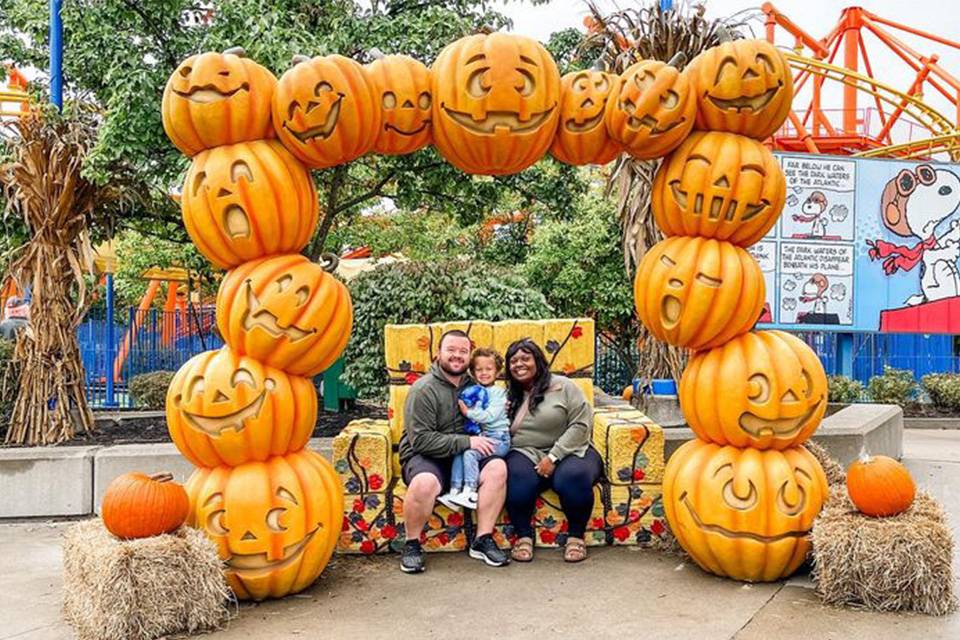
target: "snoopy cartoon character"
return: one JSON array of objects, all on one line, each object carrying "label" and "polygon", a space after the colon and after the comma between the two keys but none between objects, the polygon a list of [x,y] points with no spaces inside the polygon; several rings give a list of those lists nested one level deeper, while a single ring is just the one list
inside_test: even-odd
[{"label": "snoopy cartoon character", "polygon": [[825,194],[820,191],[813,191],[808,197],[801,207],[802,214],[794,214],[791,218],[795,221],[805,223],[812,223],[810,237],[822,237],[826,235],[827,221],[825,214],[828,204]]},{"label": "snoopy cartoon character", "polygon": [[912,246],[898,245],[879,239],[866,242],[870,246],[869,256],[872,260],[883,259],[883,269],[888,276],[900,270],[909,271],[919,264],[921,293],[908,297],[904,304],[911,306],[960,295],[960,276],[957,265],[960,254],[960,222],[953,220],[948,230],[937,237],[936,228],[954,214],[960,204],[960,179],[950,171],[935,169],[928,165],[919,165],[914,172],[906,168],[885,186],[881,203],[881,218],[884,225],[894,233],[903,237],[916,237],[920,242]]},{"label": "snoopy cartoon character", "polygon": [[828,280],[822,273],[816,273],[808,280],[804,284],[801,292],[800,301],[806,303],[813,303],[812,314],[827,314],[827,290],[829,286]]}]

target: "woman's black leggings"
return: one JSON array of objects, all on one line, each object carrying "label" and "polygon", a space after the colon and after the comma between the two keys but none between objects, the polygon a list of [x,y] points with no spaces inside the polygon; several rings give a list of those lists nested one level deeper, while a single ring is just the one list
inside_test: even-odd
[{"label": "woman's black leggings", "polygon": [[594,495],[593,486],[603,474],[603,463],[598,453],[591,446],[582,458],[575,455],[569,455],[559,462],[550,478],[543,478],[536,473],[535,464],[520,451],[510,451],[505,458],[508,470],[506,509],[517,537],[533,537],[533,527],[531,523],[538,494],[551,487],[559,497],[561,507],[567,519],[569,536],[583,538],[588,520],[594,506]]}]

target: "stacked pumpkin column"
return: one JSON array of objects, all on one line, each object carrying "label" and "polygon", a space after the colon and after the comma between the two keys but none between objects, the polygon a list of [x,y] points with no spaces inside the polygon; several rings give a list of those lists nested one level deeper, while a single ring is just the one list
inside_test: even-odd
[{"label": "stacked pumpkin column", "polygon": [[310,377],[329,367],[345,347],[352,327],[352,307],[346,288],[323,269],[299,254],[312,236],[317,220],[317,195],[308,169],[277,140],[270,112],[278,81],[267,69],[246,58],[241,50],[204,54],[186,59],[170,78],[163,96],[163,125],[172,142],[192,160],[182,189],[181,206],[186,229],[199,250],[216,266],[227,270],[217,296],[217,324],[227,346],[200,354],[183,365],[171,383],[166,402],[168,429],[179,451],[198,468],[185,486],[190,498],[189,524],[202,529],[216,543],[232,589],[241,600],[280,597],[305,589],[319,576],[334,550],[342,516],[342,487],[330,463],[305,447],[316,423],[317,395]]},{"label": "stacked pumpkin column", "polygon": [[701,53],[686,70],[697,103],[696,128],[662,164],[653,183],[652,206],[657,223],[667,238],[650,249],[639,266],[635,284],[636,307],[641,320],[657,339],[694,350],[680,384],[681,409],[697,438],[677,449],[667,464],[663,488],[665,513],[679,542],[700,567],[717,575],[752,581],[771,581],[791,574],[802,563],[810,547],[806,537],[827,496],[827,481],[817,460],[801,445],[819,425],[827,403],[825,371],[815,353],[798,338],[780,331],[750,331],[762,313],[767,294],[760,266],[745,248],[761,239],[776,223],[785,201],[785,178],[772,153],[760,143],[778,129],[791,109],[793,89],[791,72],[783,55],[766,41],[746,40],[725,43]]}]

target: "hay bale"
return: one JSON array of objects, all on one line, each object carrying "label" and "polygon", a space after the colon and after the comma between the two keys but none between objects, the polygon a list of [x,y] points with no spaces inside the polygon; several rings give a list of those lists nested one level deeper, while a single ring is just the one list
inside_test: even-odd
[{"label": "hay bale", "polygon": [[817,459],[824,471],[829,485],[840,484],[845,485],[846,481],[846,474],[842,465],[834,458],[829,453],[823,446],[809,439],[803,446]]},{"label": "hay bale", "polygon": [[98,518],[71,525],[64,535],[63,617],[74,629],[79,640],[152,640],[169,634],[198,632],[220,627],[228,618],[227,602],[231,596],[215,546],[199,530],[183,527],[170,534],[135,540],[123,541],[110,534]]},{"label": "hay bale", "polygon": [[908,610],[933,615],[944,615],[957,609],[952,566],[953,541],[942,506],[926,493],[918,492],[911,508],[895,517],[875,518],[859,513],[850,501],[843,485],[831,485],[831,496],[814,525],[811,533],[814,563],[813,575],[818,593],[825,603],[855,605],[878,611]]}]

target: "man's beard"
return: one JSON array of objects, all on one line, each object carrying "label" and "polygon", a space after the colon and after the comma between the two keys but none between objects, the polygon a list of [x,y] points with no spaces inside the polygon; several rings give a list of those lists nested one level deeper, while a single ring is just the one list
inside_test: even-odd
[{"label": "man's beard", "polygon": [[468,367],[468,363],[464,363],[459,371],[452,368],[443,362],[439,362],[442,371],[451,376],[458,376],[462,375],[467,371]]}]

